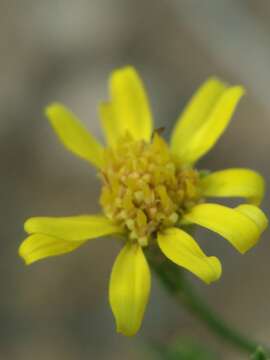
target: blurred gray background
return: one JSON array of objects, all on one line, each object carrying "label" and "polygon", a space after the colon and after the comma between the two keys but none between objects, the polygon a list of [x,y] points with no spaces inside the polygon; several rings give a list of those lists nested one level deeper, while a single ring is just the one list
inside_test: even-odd
[{"label": "blurred gray background", "polygon": [[[18,246],[24,238],[23,223],[27,217],[37,215],[70,215],[98,211],[99,182],[91,168],[68,152],[60,145],[43,114],[43,107],[50,101],[62,101],[76,112],[88,127],[98,138],[102,139],[96,108],[99,101],[107,98],[107,78],[112,69],[128,64],[134,65],[143,77],[149,94],[157,126],[166,126],[166,136],[168,136],[176,118],[190,96],[199,84],[213,73],[233,83],[245,84],[248,93],[241,103],[228,130],[213,151],[200,162],[200,167],[214,170],[238,166],[249,167],[262,172],[269,183],[270,175],[269,159],[270,103],[270,3],[266,0],[253,1],[243,0],[146,0],[91,0],[46,0],[0,0],[0,113],[1,244],[0,299],[0,359],[24,360],[123,359],[149,359],[144,345],[148,340],[166,343],[178,337],[189,335],[194,339],[212,347],[219,355],[220,359],[248,359],[210,334],[204,326],[176,305],[154,279],[151,297],[141,332],[135,338],[126,338],[115,333],[113,320],[107,299],[107,288],[110,271],[119,247],[111,238],[92,241],[73,253],[25,267],[17,253]],[[223,278],[213,286],[205,286],[189,275],[195,285],[213,307],[229,321],[249,335],[270,344],[269,282],[270,266],[269,232],[264,235],[258,246],[244,256],[239,255],[221,238],[206,231],[200,231],[197,237],[208,254],[218,255],[223,264]],[[262,206],[269,213],[269,195]]]}]

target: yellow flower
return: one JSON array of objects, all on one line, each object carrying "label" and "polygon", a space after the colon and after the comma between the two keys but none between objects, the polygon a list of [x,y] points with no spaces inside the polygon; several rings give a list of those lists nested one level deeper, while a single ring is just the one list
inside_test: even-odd
[{"label": "yellow flower", "polygon": [[[158,245],[162,253],[173,262],[189,270],[206,283],[211,283],[221,277],[221,263],[216,257],[206,255],[190,234],[184,231],[184,224],[197,224],[218,233],[231,243],[240,253],[244,253],[256,244],[261,234],[267,226],[266,216],[258,207],[264,195],[264,179],[257,173],[247,169],[235,168],[218,171],[204,175],[194,168],[195,163],[212,148],[229,123],[237,104],[244,93],[242,86],[230,86],[215,78],[211,78],[202,85],[194,95],[177,121],[169,146],[162,138],[159,130],[154,130],[151,112],[143,84],[136,71],[130,66],[113,72],[110,79],[110,88],[111,100],[100,105],[100,117],[107,145],[103,146],[89,133],[75,116],[61,104],[51,104],[46,110],[47,117],[59,138],[68,149],[97,168],[102,184],[100,202],[104,214],[53,218],[47,217],[37,217],[28,219],[25,223],[25,230],[29,235],[20,246],[19,253],[27,265],[41,259],[73,251],[90,239],[107,235],[121,235],[124,244],[113,266],[109,288],[109,300],[116,322],[118,332],[128,335],[133,335],[139,330],[149,296],[151,280],[149,267],[143,251],[145,247]],[[241,197],[246,199],[247,203],[231,208],[221,205],[206,202],[206,197]]]}]

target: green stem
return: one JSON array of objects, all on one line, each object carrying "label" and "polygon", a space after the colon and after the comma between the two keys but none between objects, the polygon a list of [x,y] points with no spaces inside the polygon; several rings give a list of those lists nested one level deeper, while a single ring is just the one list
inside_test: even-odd
[{"label": "green stem", "polygon": [[217,315],[191,287],[191,285],[184,276],[179,267],[168,261],[161,260],[152,256],[148,258],[152,266],[165,288],[190,311],[194,314],[201,320],[217,335],[238,348],[249,353],[255,352],[259,345],[259,344],[245,336],[233,328]]}]

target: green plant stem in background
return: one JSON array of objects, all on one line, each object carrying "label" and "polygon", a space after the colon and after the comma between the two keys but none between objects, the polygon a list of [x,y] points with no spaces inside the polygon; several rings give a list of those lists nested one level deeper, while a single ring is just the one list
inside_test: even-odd
[{"label": "green plant stem in background", "polygon": [[152,268],[153,268],[164,286],[175,298],[191,312],[197,316],[201,320],[217,335],[238,348],[249,353],[255,353],[259,346],[259,344],[243,335],[228,324],[215,313],[205,302],[199,295],[195,293],[190,283],[184,276],[184,272],[178,267],[172,263],[164,259],[160,259],[153,251],[148,257]]},{"label": "green plant stem in background", "polygon": [[269,358],[266,353],[264,349],[262,347],[258,347],[256,350],[256,352],[251,356],[251,360],[269,360]]}]

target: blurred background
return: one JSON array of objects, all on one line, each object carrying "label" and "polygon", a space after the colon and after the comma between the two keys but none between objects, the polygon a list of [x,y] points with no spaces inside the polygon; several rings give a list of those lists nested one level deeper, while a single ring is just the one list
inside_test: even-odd
[{"label": "blurred background", "polygon": [[[97,102],[107,98],[107,78],[112,69],[128,64],[134,65],[142,75],[148,90],[157,126],[165,126],[167,137],[179,113],[197,86],[209,76],[214,74],[232,83],[244,84],[248,93],[241,102],[230,126],[213,151],[200,162],[200,167],[215,170],[230,167],[250,167],[263,173],[268,183],[270,178],[269,154],[270,108],[270,3],[266,0],[204,0],[112,0],[53,0],[0,0],[0,114],[1,247],[0,258],[0,359],[22,360],[125,359],[152,359],[146,345],[147,341],[166,343],[186,336],[210,346],[218,355],[218,359],[248,359],[218,339],[193,317],[177,306],[154,278],[153,289],[141,332],[132,339],[116,334],[107,299],[108,280],[114,259],[119,250],[119,245],[111,239],[92,241],[73,253],[43,261],[26,268],[17,254],[18,245],[24,239],[23,222],[28,217],[36,215],[71,215],[98,211],[99,181],[91,168],[68,152],[60,145],[43,114],[43,107],[51,101],[62,101],[72,109],[98,138],[102,139],[97,112]],[[269,255],[270,251],[269,232],[265,234],[257,247],[243,257],[235,252],[224,239],[205,231],[199,231],[197,237],[207,253],[218,256],[223,264],[223,278],[209,288],[188,274],[198,290],[219,313],[245,333],[263,342],[270,343],[269,281],[270,267]],[[262,206],[269,213],[269,195]]]}]

